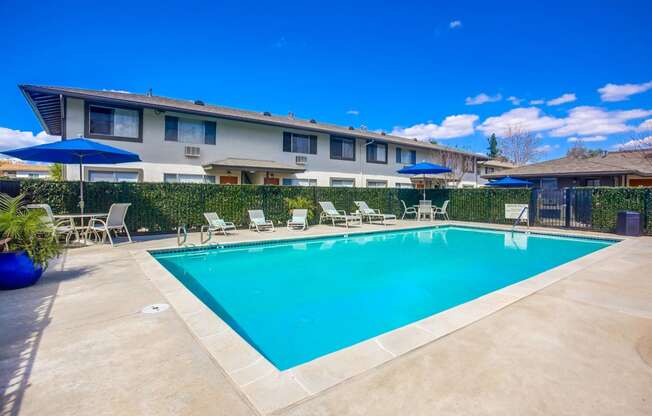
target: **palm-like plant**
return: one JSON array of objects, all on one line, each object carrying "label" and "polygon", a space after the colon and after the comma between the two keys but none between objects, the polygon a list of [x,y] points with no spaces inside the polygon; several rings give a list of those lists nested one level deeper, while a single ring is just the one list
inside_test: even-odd
[{"label": "palm-like plant", "polygon": [[60,254],[61,248],[49,225],[44,223],[39,212],[27,210],[24,194],[13,198],[5,194],[0,194],[0,237],[10,239],[8,246],[10,251],[25,251],[35,264],[46,268],[49,260]]}]

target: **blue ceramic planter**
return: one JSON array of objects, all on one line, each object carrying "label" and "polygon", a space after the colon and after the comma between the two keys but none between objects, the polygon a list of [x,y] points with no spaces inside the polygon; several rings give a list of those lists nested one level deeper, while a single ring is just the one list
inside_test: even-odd
[{"label": "blue ceramic planter", "polygon": [[0,290],[8,290],[26,287],[35,284],[41,276],[43,271],[42,266],[34,264],[29,256],[24,251],[16,252],[0,253]]}]

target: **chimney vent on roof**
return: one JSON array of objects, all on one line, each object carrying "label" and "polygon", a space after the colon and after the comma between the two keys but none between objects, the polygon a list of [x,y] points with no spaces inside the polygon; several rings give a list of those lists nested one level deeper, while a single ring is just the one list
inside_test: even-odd
[{"label": "chimney vent on roof", "polygon": [[315,119],[310,119],[309,122],[313,124],[316,124],[317,123]]},{"label": "chimney vent on roof", "polygon": [[353,126],[349,126],[348,129],[350,130],[354,130],[354,127]]},{"label": "chimney vent on roof", "polygon": [[290,119],[294,119],[295,117],[294,113],[293,112],[289,112],[288,114],[288,118]]},{"label": "chimney vent on roof", "polygon": [[262,115],[267,116],[271,116],[271,113],[267,111],[266,111],[262,113],[264,114]]},{"label": "chimney vent on roof", "polygon": [[382,130],[380,134],[384,136],[387,134],[383,131]]},{"label": "chimney vent on roof", "polygon": [[194,103],[196,105],[204,106],[206,104],[201,100],[195,100]]},{"label": "chimney vent on roof", "polygon": [[360,130],[367,131],[367,126],[365,125],[361,125],[360,128]]},{"label": "chimney vent on roof", "polygon": [[608,155],[608,151],[604,150],[601,152],[602,157],[606,157]]},{"label": "chimney vent on roof", "polygon": [[153,94],[152,88],[149,88],[146,93],[147,98],[148,97],[151,97]]}]

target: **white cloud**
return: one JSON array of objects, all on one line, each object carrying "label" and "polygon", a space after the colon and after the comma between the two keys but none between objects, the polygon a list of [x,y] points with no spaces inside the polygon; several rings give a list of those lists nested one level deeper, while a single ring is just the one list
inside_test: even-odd
[{"label": "white cloud", "polygon": [[548,153],[553,150],[557,149],[561,146],[557,145],[554,145],[546,144],[545,145],[539,146],[534,149],[536,153]]},{"label": "white cloud", "polygon": [[614,146],[616,148],[622,150],[631,150],[644,148],[646,149],[652,147],[652,136],[648,136],[641,139],[633,139],[623,144]]},{"label": "white cloud", "polygon": [[602,101],[611,102],[623,101],[628,100],[631,95],[639,94],[652,89],[652,81],[639,84],[615,84],[609,83],[598,89]]},{"label": "white cloud", "polygon": [[530,100],[529,103],[531,105],[540,105],[545,103],[545,100],[541,99],[538,99],[534,100]]},{"label": "white cloud", "polygon": [[641,123],[637,129],[639,131],[652,131],[652,119],[648,119]]},{"label": "white cloud", "polygon": [[431,139],[447,139],[468,136],[474,134],[474,123],[480,118],[476,115],[472,114],[464,114],[460,115],[455,115],[446,117],[440,126],[431,122],[418,124],[405,128],[396,126],[390,134],[410,138],[416,138],[422,141],[427,141]]},{"label": "white cloud", "polygon": [[462,22],[459,20],[454,20],[449,23],[449,28],[452,29],[459,28],[462,26]]},{"label": "white cloud", "polygon": [[603,108],[588,106],[579,106],[569,110],[569,116],[563,119],[563,126],[557,128],[550,133],[552,136],[559,137],[576,135],[581,136],[606,135],[625,132],[634,130],[636,127],[626,124],[626,121],[642,118],[652,115],[652,110],[646,110],[638,109],[622,111],[608,111]]},{"label": "white cloud", "polygon": [[572,93],[565,93],[559,97],[549,100],[545,103],[549,106],[553,106],[560,105],[566,103],[572,102],[577,100],[576,94]]},{"label": "white cloud", "polygon": [[567,142],[572,143],[581,142],[579,143],[592,142],[599,142],[606,141],[607,137],[606,136],[598,135],[598,136],[576,137],[571,137],[567,139]]},{"label": "white cloud", "polygon": [[481,93],[474,97],[467,97],[465,100],[466,105],[479,105],[491,102],[496,102],[502,100],[502,94],[497,94],[493,96],[488,95],[484,93]]},{"label": "white cloud", "polygon": [[348,110],[346,113],[346,114],[351,115],[357,116],[361,113],[357,110]]},{"label": "white cloud", "polygon": [[528,108],[519,108],[513,109],[501,115],[488,118],[477,128],[487,134],[495,133],[500,136],[505,134],[509,127],[516,127],[533,132],[543,131],[561,127],[563,124],[563,120],[544,115],[541,109],[534,107]]},{"label": "white cloud", "polygon": [[30,131],[23,131],[0,127],[0,151],[25,147],[42,144],[55,141],[60,138],[57,136],[51,136],[43,131],[35,135]]},{"label": "white cloud", "polygon": [[515,96],[510,96],[506,99],[509,101],[514,105],[520,105],[520,104],[523,100],[522,98],[518,98]]}]

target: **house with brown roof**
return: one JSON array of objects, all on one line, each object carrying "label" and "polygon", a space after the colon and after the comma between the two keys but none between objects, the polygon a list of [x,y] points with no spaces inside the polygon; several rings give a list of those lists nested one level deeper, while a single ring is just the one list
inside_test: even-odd
[{"label": "house with brown roof", "polygon": [[[352,126],[340,126],[313,119],[302,119],[290,114],[283,116],[264,111],[249,111],[207,104],[201,100],[187,101],[148,94],[136,94],[127,92],[27,85],[20,85],[20,89],[48,134],[61,136],[63,140],[82,136],[139,154],[142,162],[117,165],[95,165],[83,167],[84,180],[91,181],[202,182],[226,184],[265,184],[372,187],[411,187],[420,185],[407,176],[398,174],[397,169],[424,160],[449,166],[454,172],[446,180],[451,185],[477,184],[476,162],[487,158],[471,152]],[[65,169],[65,177],[70,180],[78,180],[78,169]]]},{"label": "house with brown roof", "polygon": [[652,186],[652,149],[606,152],[597,155],[586,157],[580,157],[570,156],[517,167],[488,174],[481,176],[487,179],[497,179],[508,176],[527,180],[534,183],[534,187],[546,189],[553,189],[569,187],[598,186]]},{"label": "house with brown roof", "polygon": [[39,165],[20,163],[8,160],[0,161],[0,177],[11,178],[22,178],[41,179],[50,177],[49,166],[47,165]]},{"label": "house with brown roof", "polygon": [[477,169],[479,177],[478,181],[478,185],[483,186],[490,181],[482,176],[484,175],[492,174],[506,169],[510,169],[516,167],[516,165],[510,162],[505,160],[493,159],[483,160],[477,162]]}]

